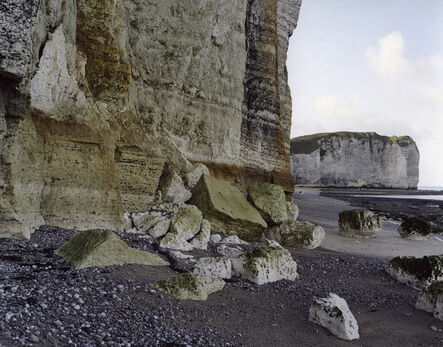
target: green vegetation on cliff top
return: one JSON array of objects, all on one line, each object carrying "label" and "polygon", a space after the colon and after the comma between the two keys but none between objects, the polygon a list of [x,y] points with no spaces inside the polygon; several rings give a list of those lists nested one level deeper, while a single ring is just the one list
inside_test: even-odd
[{"label": "green vegetation on cliff top", "polygon": [[366,140],[372,141],[377,140],[385,144],[392,144],[396,143],[401,146],[407,146],[415,142],[413,140],[410,136],[393,136],[389,137],[380,135],[374,132],[332,132],[328,133],[320,133],[302,136],[291,139],[291,154],[309,154],[320,148],[320,143],[325,140],[337,137],[347,139],[354,139],[363,141]]}]

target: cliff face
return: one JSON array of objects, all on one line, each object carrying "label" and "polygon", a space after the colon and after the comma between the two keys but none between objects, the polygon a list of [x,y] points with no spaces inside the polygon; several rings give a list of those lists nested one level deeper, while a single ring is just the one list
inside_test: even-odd
[{"label": "cliff face", "polygon": [[183,174],[190,170],[192,161],[206,163],[214,176],[223,176],[241,186],[256,180],[273,182],[291,190],[292,182],[289,161],[289,135],[291,119],[291,102],[285,63],[289,37],[295,28],[301,0],[191,0],[4,0],[0,5],[0,226],[4,236],[26,235],[36,226],[47,224],[83,229],[95,227],[121,229],[123,211],[144,211],[153,200],[165,164]]},{"label": "cliff face", "polygon": [[413,189],[417,188],[419,177],[419,151],[414,141],[409,136],[399,137],[393,137],[381,136],[375,133],[359,133],[341,132],[337,133],[318,134],[299,137],[291,140],[291,163],[295,185],[348,187],[397,188]]}]

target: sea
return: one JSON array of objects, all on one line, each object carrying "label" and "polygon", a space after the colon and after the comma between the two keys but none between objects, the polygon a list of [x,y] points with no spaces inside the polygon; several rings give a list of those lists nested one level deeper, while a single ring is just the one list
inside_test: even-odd
[{"label": "sea", "polygon": [[[432,200],[443,201],[443,195],[432,195],[408,194],[404,194],[400,195],[354,195],[352,196],[359,197],[367,197],[380,198],[403,199],[407,199],[428,200]],[[433,186],[420,186],[419,185],[418,190],[427,191],[443,191],[443,187]]]}]

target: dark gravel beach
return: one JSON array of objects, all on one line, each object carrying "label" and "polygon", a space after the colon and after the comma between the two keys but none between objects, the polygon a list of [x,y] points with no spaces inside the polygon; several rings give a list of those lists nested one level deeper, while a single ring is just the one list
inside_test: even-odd
[{"label": "dark gravel beach", "polygon": [[[169,268],[131,265],[75,270],[68,269],[53,252],[72,235],[73,231],[50,227],[41,227],[28,241],[0,240],[0,345],[11,346],[21,345],[50,346],[74,345],[79,346],[145,346],[149,345],[168,346],[184,345],[199,346],[344,346],[381,346],[392,345],[415,346],[440,346],[443,342],[442,323],[427,313],[414,309],[417,291],[395,282],[384,271],[384,260],[368,257],[360,257],[319,249],[311,251],[293,250],[293,257],[297,261],[300,279],[294,282],[284,281],[258,286],[242,280],[230,280],[222,291],[212,294],[206,302],[181,301],[151,289],[148,283],[173,276],[175,272]],[[314,296],[325,296],[331,291],[346,299],[360,326],[360,340],[343,342],[324,329],[307,321],[308,311]],[[146,241],[133,234],[118,234],[133,247],[149,250],[154,247]]]}]

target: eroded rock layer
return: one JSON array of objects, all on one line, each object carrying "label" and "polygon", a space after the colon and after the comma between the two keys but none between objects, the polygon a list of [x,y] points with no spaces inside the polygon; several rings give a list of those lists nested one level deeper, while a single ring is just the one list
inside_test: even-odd
[{"label": "eroded rock layer", "polygon": [[0,220],[1,236],[28,236],[34,227],[45,224],[81,229],[101,228],[120,229],[123,224],[123,211],[145,211],[154,199],[164,168],[169,167],[184,175],[192,169],[191,161],[207,163],[212,175],[228,179],[241,186],[254,181],[276,182],[291,192],[292,181],[289,163],[289,134],[291,118],[291,103],[285,64],[288,41],[297,21],[301,0],[226,0],[5,0],[0,5]]},{"label": "eroded rock layer", "polygon": [[381,136],[375,133],[362,133],[341,132],[337,133],[324,133],[298,137],[291,140],[291,163],[295,185],[347,187],[392,188],[416,189],[419,178],[419,151],[413,139],[408,136],[396,137]]}]

